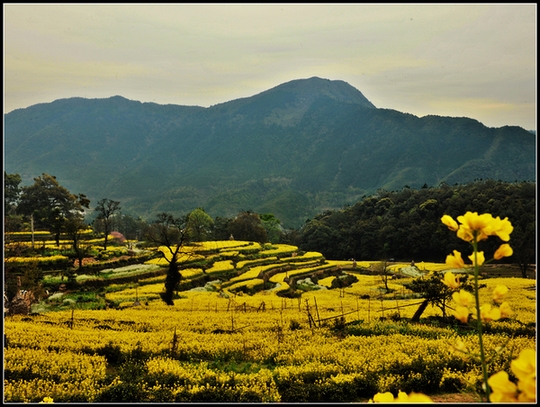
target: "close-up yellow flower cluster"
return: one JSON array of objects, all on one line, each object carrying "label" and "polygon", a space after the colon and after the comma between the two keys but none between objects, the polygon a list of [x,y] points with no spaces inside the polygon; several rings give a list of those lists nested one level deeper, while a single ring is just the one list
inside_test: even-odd
[{"label": "close-up yellow flower cluster", "polygon": [[[457,217],[458,223],[450,215],[443,215],[441,221],[451,230],[457,232],[457,236],[461,239],[467,242],[471,242],[475,245],[479,242],[486,239],[490,236],[497,236],[502,240],[506,242],[510,240],[510,235],[514,229],[508,218],[500,219],[500,217],[493,218],[492,214],[486,213],[480,215],[476,212],[469,212]],[[453,253],[447,256],[446,263],[454,268],[464,268],[465,264],[459,251],[454,250]],[[510,257],[513,253],[512,249],[509,244],[503,243],[496,251],[494,255],[494,259],[499,260],[504,257]],[[484,252],[475,250],[469,257],[472,263],[481,266],[485,261]]]},{"label": "close-up yellow flower cluster", "polygon": [[387,403],[391,402],[406,403],[423,403],[421,402],[429,403],[433,403],[430,397],[424,394],[420,393],[411,392],[410,394],[404,393],[406,392],[399,391],[397,397],[394,398],[393,394],[389,392],[377,393],[373,398],[368,401],[371,403]]},{"label": "close-up yellow flower cluster", "polygon": [[[503,301],[504,297],[508,292],[508,287],[503,285],[499,285],[493,290],[492,299],[496,306],[485,302],[480,308],[480,317],[483,322],[488,322],[508,318],[513,314],[509,302]],[[467,323],[470,317],[475,318],[476,314],[475,305],[475,298],[470,292],[463,289],[452,293],[452,298],[457,305],[452,313],[454,317],[463,323]],[[447,272],[443,281],[444,284],[453,289],[459,289],[460,286],[458,280],[451,272]]]},{"label": "close-up yellow flower cluster", "polygon": [[[518,358],[512,361],[511,368],[518,381],[517,385],[509,380],[508,372],[501,370],[488,378],[488,364],[485,346],[484,324],[501,319],[508,319],[513,313],[511,306],[505,299],[510,290],[505,284],[498,284],[493,288],[491,296],[491,303],[485,302],[481,306],[480,291],[478,282],[479,276],[479,268],[486,262],[484,252],[479,250],[478,243],[486,239],[490,236],[498,236],[503,242],[508,242],[513,229],[511,222],[506,218],[494,217],[488,213],[467,212],[457,218],[459,225],[450,215],[443,215],[441,220],[451,231],[455,231],[459,238],[471,244],[473,251],[469,258],[474,269],[474,294],[460,288],[459,280],[451,272],[447,272],[443,282],[448,287],[456,291],[452,294],[452,298],[457,305],[453,312],[454,317],[463,323],[467,323],[471,317],[476,319],[476,330],[479,342],[479,359],[482,367],[483,385],[486,401],[499,402],[526,401],[536,401],[536,352],[531,349],[526,349],[521,352]],[[457,269],[465,268],[465,264],[459,251],[454,250],[452,254],[447,256],[446,264]],[[495,251],[493,259],[497,260],[513,255],[513,250],[508,243],[503,243]],[[465,354],[472,354],[460,340],[456,345],[451,348],[453,352],[461,352]]]},{"label": "close-up yellow flower cluster", "polygon": [[490,396],[490,402],[536,402],[536,350],[528,348],[521,351],[518,358],[514,359],[511,363],[511,370],[513,374],[517,379],[517,384],[509,380],[509,374],[505,371],[500,371],[496,373],[489,378],[488,383],[493,391]]}]

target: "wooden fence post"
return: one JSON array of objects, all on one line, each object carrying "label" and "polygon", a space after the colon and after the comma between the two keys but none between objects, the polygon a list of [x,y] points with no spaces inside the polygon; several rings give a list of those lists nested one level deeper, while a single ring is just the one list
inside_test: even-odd
[{"label": "wooden fence post", "polygon": [[317,315],[318,321],[318,325],[320,328],[321,324],[320,316],[319,314],[318,307],[315,295],[314,297],[314,301]]}]

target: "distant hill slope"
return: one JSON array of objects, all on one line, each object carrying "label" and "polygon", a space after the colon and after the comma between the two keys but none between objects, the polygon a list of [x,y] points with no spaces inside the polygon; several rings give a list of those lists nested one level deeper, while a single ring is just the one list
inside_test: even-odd
[{"label": "distant hill slope", "polygon": [[393,110],[376,108],[361,92],[345,82],[314,77],[287,82],[262,93],[205,108],[194,106],[162,105],[132,101],[119,96],[103,99],[69,98],[16,110],[5,115],[5,170],[9,173],[19,173],[27,184],[43,172],[55,175],[61,184],[74,193],[84,193],[95,203],[102,198],[119,199],[125,212],[151,219],[160,211],[182,214],[201,206],[212,216],[235,216],[240,209],[274,213],[286,227],[299,227],[308,218],[323,210],[339,208],[379,189],[398,190],[407,185],[414,188],[444,182],[451,184],[490,178],[506,181],[535,180],[536,136],[520,127],[489,128],[472,119],[434,116],[418,117]]}]

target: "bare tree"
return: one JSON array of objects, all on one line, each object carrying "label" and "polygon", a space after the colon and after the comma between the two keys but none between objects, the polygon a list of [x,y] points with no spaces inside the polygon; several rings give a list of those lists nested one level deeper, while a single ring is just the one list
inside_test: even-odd
[{"label": "bare tree", "polygon": [[113,215],[120,210],[120,202],[104,198],[99,201],[95,209],[98,213],[97,219],[101,220],[103,225],[105,238],[104,241],[104,251],[107,248],[108,236],[111,231],[111,227],[113,219]]},{"label": "bare tree", "polygon": [[390,291],[388,285],[388,279],[391,274],[391,272],[389,268],[386,260],[381,260],[375,267],[377,272],[379,273],[384,284],[386,292],[388,293]]},{"label": "bare tree", "polygon": [[179,271],[179,257],[182,253],[182,247],[188,243],[188,235],[186,228],[188,217],[184,216],[176,218],[172,215],[167,213],[161,213],[157,215],[157,219],[150,227],[146,238],[162,248],[162,252],[163,258],[169,263],[165,285],[165,292],[161,294],[163,301],[168,305],[174,305],[173,297],[174,291],[181,279],[181,275]]},{"label": "bare tree", "polygon": [[88,254],[90,247],[88,244],[83,244],[83,233],[89,227],[84,222],[82,216],[70,218],[66,222],[66,231],[73,243],[72,244],[73,249],[78,261],[79,269],[82,269],[83,265],[83,260],[84,256]]}]

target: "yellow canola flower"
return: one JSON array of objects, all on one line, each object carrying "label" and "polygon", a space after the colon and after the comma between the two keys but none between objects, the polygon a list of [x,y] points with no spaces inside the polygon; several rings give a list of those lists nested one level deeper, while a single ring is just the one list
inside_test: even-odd
[{"label": "yellow canola flower", "polygon": [[441,221],[452,231],[457,231],[457,236],[463,240],[469,242],[473,241],[476,236],[476,241],[486,240],[488,236],[495,235],[504,241],[508,241],[513,228],[510,221],[506,218],[501,220],[500,217],[493,218],[492,214],[486,213],[480,215],[476,212],[472,212],[468,211],[463,215],[457,217],[457,221],[461,224],[459,226],[453,218],[448,215],[443,215]]},{"label": "yellow canola flower", "polygon": [[497,216],[496,218],[492,219],[487,228],[486,233],[489,235],[497,235],[501,240],[506,241],[511,240],[509,235],[513,232],[513,227],[511,223],[507,217],[502,220]]},{"label": "yellow canola flower", "polygon": [[457,223],[451,216],[447,215],[443,215],[441,219],[442,222],[452,231],[457,231],[459,227],[459,226]]},{"label": "yellow canola flower", "polygon": [[[398,398],[397,402],[407,402],[414,403],[418,402],[433,403],[433,402],[430,397],[422,393],[411,392],[408,396],[403,392],[399,392]],[[404,395],[408,398],[405,399],[399,396]]]},{"label": "yellow canola flower", "polygon": [[493,307],[489,304],[485,304],[480,307],[480,316],[482,321],[484,322],[488,322],[493,320],[497,320],[501,318],[501,313],[499,308],[497,307]]},{"label": "yellow canola flower", "polygon": [[526,348],[520,352],[519,357],[511,361],[511,370],[518,379],[517,385],[509,380],[508,372],[503,371],[497,372],[488,379],[488,383],[493,391],[490,397],[490,401],[495,402],[536,402],[536,351],[530,348]]},{"label": "yellow canola flower", "polygon": [[517,402],[517,386],[512,382],[509,379],[508,373],[504,371],[500,371],[491,376],[488,380],[488,383],[492,390],[490,397],[490,402]]},{"label": "yellow canola flower", "polygon": [[445,263],[449,266],[453,268],[464,268],[465,264],[463,260],[459,251],[455,250],[453,250],[453,255],[451,254],[446,257],[446,259]]},{"label": "yellow canola flower", "polygon": [[509,257],[513,255],[513,250],[509,244],[505,243],[504,243],[496,250],[494,254],[494,258],[495,260],[499,260],[504,257]]},{"label": "yellow canola flower", "polygon": [[463,323],[467,323],[469,317],[469,313],[470,313],[468,308],[460,305],[458,305],[452,315],[457,319]]},{"label": "yellow canola flower", "polygon": [[460,352],[465,353],[469,352],[468,351],[468,350],[465,343],[461,340],[457,340],[454,344],[450,344],[449,347],[449,351],[452,353]]},{"label": "yellow canola flower", "polygon": [[394,397],[392,393],[388,392],[383,392],[385,393],[378,393],[374,395],[373,399],[370,399],[369,402],[377,402],[379,403],[392,402],[394,401]]},{"label": "yellow canola flower", "polygon": [[504,297],[508,292],[508,288],[504,285],[497,285],[492,294],[492,298],[495,303],[500,304],[502,301]]},{"label": "yellow canola flower", "polygon": [[[483,251],[478,251],[476,257],[478,267],[479,266],[480,266],[485,262],[485,258],[484,253]],[[468,257],[474,265],[475,261],[475,255],[474,253],[468,256]]]},{"label": "yellow canola flower", "polygon": [[457,220],[461,223],[457,232],[457,236],[463,240],[470,242],[474,239],[476,234],[476,240],[479,241],[487,239],[489,234],[485,233],[489,226],[489,225],[493,218],[490,214],[484,214],[480,215],[476,212],[472,212],[468,211],[464,215],[458,216]]},{"label": "yellow canola flower", "polygon": [[444,274],[444,276],[443,283],[450,288],[455,289],[459,288],[460,284],[459,279],[459,277],[456,277],[453,273],[449,271]]},{"label": "yellow canola flower", "polygon": [[377,393],[373,398],[369,400],[369,404],[374,402],[379,403],[395,402],[402,403],[413,403],[422,402],[433,403],[430,397],[424,394],[412,392],[408,395],[405,392],[399,391],[396,399],[391,392]]},{"label": "yellow canola flower", "polygon": [[511,367],[512,371],[517,378],[521,381],[527,380],[532,377],[536,378],[536,351],[528,348],[521,351],[519,357],[511,361]]},{"label": "yellow canola flower", "polygon": [[518,401],[523,402],[536,402],[536,377],[531,377],[526,380],[520,380],[518,383],[518,389],[520,392],[518,396]]},{"label": "yellow canola flower", "polygon": [[467,291],[462,289],[458,292],[454,292],[452,295],[453,300],[461,306],[464,307],[468,307],[472,305],[474,301],[474,298],[472,294]]},{"label": "yellow canola flower", "polygon": [[513,312],[508,302],[504,302],[500,305],[499,309],[501,313],[501,319],[505,318],[509,318],[512,314]]},{"label": "yellow canola flower", "polygon": [[39,402],[40,404],[43,403],[54,403],[53,398],[49,397],[44,397],[43,401]]}]

